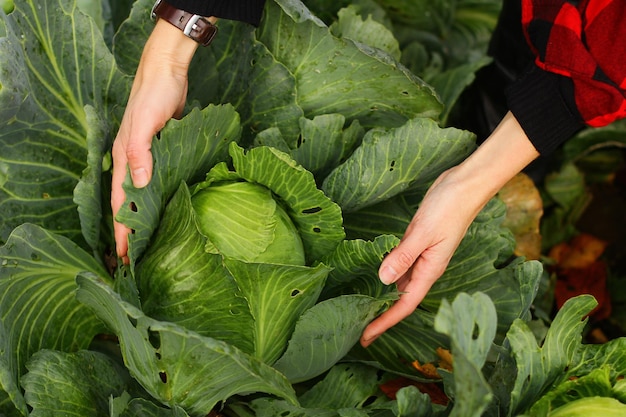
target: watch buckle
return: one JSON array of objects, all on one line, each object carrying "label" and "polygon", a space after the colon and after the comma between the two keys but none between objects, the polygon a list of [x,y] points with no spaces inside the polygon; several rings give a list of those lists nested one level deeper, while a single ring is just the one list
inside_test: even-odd
[{"label": "watch buckle", "polygon": [[201,19],[203,19],[203,17],[199,15],[195,14],[194,15],[190,17],[183,30],[183,32],[186,36],[191,37],[191,32],[196,29],[197,29],[197,22]]}]

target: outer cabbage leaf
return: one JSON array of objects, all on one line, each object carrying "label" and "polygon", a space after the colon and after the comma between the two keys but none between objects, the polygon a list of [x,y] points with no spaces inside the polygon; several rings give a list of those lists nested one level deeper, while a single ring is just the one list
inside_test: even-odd
[{"label": "outer cabbage leaf", "polygon": [[588,374],[593,370],[607,365],[613,379],[626,375],[626,338],[622,338],[615,339],[603,344],[586,344],[581,346],[576,353],[576,357],[568,370],[566,377],[573,377]]},{"label": "outer cabbage leaf", "polygon": [[169,199],[179,187],[181,181],[192,183],[199,181],[214,164],[227,158],[228,146],[230,142],[239,140],[241,131],[238,115],[231,105],[210,106],[202,110],[194,110],[181,120],[171,120],[161,132],[160,139],[153,140],[152,149],[154,164],[153,176],[149,185],[141,189],[134,188],[128,175],[124,184],[127,200],[118,213],[118,220],[136,231],[129,238],[129,258],[133,264],[144,251],[152,234],[158,225],[163,210]]},{"label": "outer cabbage leaf", "polygon": [[494,305],[489,297],[479,291],[471,296],[465,293],[459,293],[451,304],[444,299],[435,319],[435,330],[449,336],[451,341],[451,349],[453,357],[454,372],[451,377],[454,382],[454,404],[450,416],[469,417],[473,416],[480,417],[490,404],[493,394],[482,372],[484,366],[496,334],[497,316]]},{"label": "outer cabbage leaf", "polygon": [[365,136],[362,143],[346,162],[335,168],[324,181],[322,189],[347,212],[352,212],[389,199],[405,191],[414,183],[423,184],[432,181],[445,169],[457,164],[475,148],[473,134],[453,128],[441,129],[432,119],[419,118],[410,120],[400,127],[387,130],[378,128],[370,130]]},{"label": "outer cabbage leaf", "polygon": [[358,14],[360,8],[354,4],[340,10],[337,15],[338,20],[330,26],[331,32],[338,37],[342,37],[374,47],[386,52],[396,60],[399,61],[401,57],[401,53],[399,43],[390,30],[381,23],[373,19],[372,15],[368,15],[365,19]]},{"label": "outer cabbage leaf", "polygon": [[116,0],[111,3],[117,3],[122,6],[118,13],[128,12],[120,22],[119,30],[115,34],[112,47],[113,53],[120,69],[128,74],[135,74],[145,44],[154,26],[154,22],[150,19],[146,18],[149,14],[154,2],[150,0],[137,0],[128,5],[128,10],[125,10],[124,0]]},{"label": "outer cabbage leaf", "polygon": [[[592,370],[589,374],[563,381],[547,393],[530,407],[529,413],[533,416],[540,417],[546,417],[558,412],[559,407],[564,406],[569,403],[583,398],[604,397],[613,397],[613,383],[610,376],[610,370],[608,366],[605,366]],[[626,403],[621,406],[626,410]]]},{"label": "outer cabbage leaf", "polygon": [[[88,135],[102,136],[107,146],[120,115],[114,105],[125,102],[130,86],[129,79],[118,72],[112,57],[103,40],[101,33],[92,20],[81,13],[73,0],[63,0],[40,2],[22,0],[16,2],[16,8],[10,15],[3,17],[6,35],[0,39],[0,85],[0,141],[3,150],[0,159],[0,239],[6,239],[11,229],[22,223],[33,222],[82,243],[81,230],[72,193],[86,166]],[[84,109],[90,105],[97,117],[91,116]]]},{"label": "outer cabbage leaf", "polygon": [[574,162],[594,151],[605,148],[626,148],[626,121],[622,119],[600,128],[589,128],[583,130],[570,140],[565,143],[562,149],[563,160],[566,162]]},{"label": "outer cabbage leaf", "polygon": [[264,17],[257,32],[258,38],[269,50],[296,78],[297,101],[308,118],[321,114],[342,113],[349,122],[358,118],[363,126],[397,126],[414,117],[437,117],[442,108],[433,90],[426,84],[388,56],[362,44],[358,46],[349,40],[334,37],[326,26],[297,0],[267,1]]},{"label": "outer cabbage leaf", "polygon": [[121,300],[119,296],[92,276],[79,274],[77,281],[79,288],[77,294],[78,300],[91,308],[112,329],[119,339],[124,362],[129,371],[152,396],[170,407],[179,405],[192,415],[206,415],[217,403],[237,394],[245,394],[254,392],[273,394],[297,405],[297,401],[293,389],[282,375],[275,370],[227,343],[201,336],[175,324],[157,321],[148,317],[135,307]]},{"label": "outer cabbage leaf", "polygon": [[383,285],[378,276],[378,268],[385,254],[395,247],[400,241],[397,237],[389,235],[380,235],[371,241],[359,240],[345,240],[337,247],[335,251],[323,259],[323,263],[332,268],[325,285],[322,297],[327,298],[339,294],[362,294],[377,297],[391,290],[393,287]]},{"label": "outer cabbage leaf", "polygon": [[125,371],[109,357],[99,352],[82,350],[75,353],[66,353],[50,350],[40,350],[32,356],[27,365],[29,371],[22,379],[22,384],[25,390],[25,398],[32,410],[30,415],[50,416],[57,415],[70,415],[85,416],[108,415],[109,407],[109,397],[120,395],[126,388],[129,378]]},{"label": "outer cabbage leaf", "polygon": [[132,400],[128,394],[124,394],[120,397],[111,399],[110,417],[190,417],[183,408],[176,406],[169,408],[162,407],[152,402],[142,398],[132,398]]},{"label": "outer cabbage leaf", "polygon": [[254,142],[255,146],[271,146],[289,154],[297,162],[313,174],[318,181],[326,177],[333,169],[347,158],[361,141],[364,132],[357,119],[344,129],[345,117],[339,114],[318,115],[312,119],[300,118],[299,123],[299,133],[296,140],[286,140],[279,129],[267,129],[256,136]]},{"label": "outer cabbage leaf", "polygon": [[267,363],[272,364],[282,355],[301,315],[315,304],[330,268],[320,264],[314,268],[298,267],[288,265],[250,264],[233,260],[225,259],[225,264],[235,280],[239,289],[247,301],[254,323],[253,333],[255,350],[253,355]]},{"label": "outer cabbage leaf", "polygon": [[286,351],[282,357],[273,366],[280,371],[293,383],[307,380],[315,377],[323,373],[345,356],[358,340],[361,334],[367,325],[375,316],[384,304],[385,300],[375,299],[367,296],[357,295],[346,295],[323,301],[317,304],[305,312],[299,319]]},{"label": "outer cabbage leaf", "polygon": [[399,239],[404,234],[415,213],[416,209],[413,205],[409,203],[403,194],[382,202],[351,213],[344,213],[344,226],[348,238],[353,239],[374,239],[378,236],[386,234],[397,236]]},{"label": "outer cabbage leaf", "polygon": [[377,369],[361,364],[353,363],[337,364],[317,383],[312,388],[300,395],[301,407],[293,406],[282,400],[263,398],[253,400],[245,406],[236,403],[233,408],[239,416],[273,417],[279,415],[296,415],[304,417],[376,416],[381,417],[404,416],[432,416],[433,406],[427,394],[423,394],[414,387],[406,387],[397,392],[397,400],[390,400],[379,388],[385,379]]},{"label": "outer cabbage leaf", "polygon": [[574,355],[581,342],[583,328],[587,320],[583,318],[594,308],[597,303],[591,296],[580,296],[569,300],[564,304],[552,323],[540,348],[534,335],[524,322],[520,320],[514,322],[507,335],[511,351],[516,361],[517,373],[511,393],[509,411],[509,415],[514,415],[534,404],[545,391],[562,375],[564,370],[573,363]]},{"label": "outer cabbage leaf", "polygon": [[69,351],[87,347],[95,335],[106,330],[101,322],[87,309],[73,299],[76,288],[74,280],[77,273],[89,271],[107,280],[108,275],[94,259],[66,238],[54,234],[34,225],[26,224],[15,229],[4,246],[0,248],[0,337],[0,368],[0,382],[18,408],[24,411],[26,406],[18,389],[20,376],[25,372],[25,364],[32,354],[41,349],[55,349]]},{"label": "outer cabbage leaf", "polygon": [[259,147],[251,149],[247,152],[233,144],[231,148],[231,155],[237,175],[248,181],[258,183],[267,187],[283,201],[287,212],[298,229],[305,250],[306,258],[309,264],[321,258],[335,249],[345,236],[342,226],[341,208],[318,189],[312,174],[298,164],[286,154],[270,147]]}]

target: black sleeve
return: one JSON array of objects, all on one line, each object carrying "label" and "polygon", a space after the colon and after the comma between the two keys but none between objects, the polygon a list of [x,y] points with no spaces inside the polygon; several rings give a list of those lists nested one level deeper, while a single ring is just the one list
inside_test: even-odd
[{"label": "black sleeve", "polygon": [[538,152],[543,155],[547,155],[551,153],[560,145],[574,135],[585,126],[575,106],[574,90],[571,79],[557,74],[548,72],[532,65],[523,75],[506,89],[506,95],[509,108]]},{"label": "black sleeve", "polygon": [[171,5],[188,12],[204,16],[214,16],[223,19],[236,20],[246,22],[257,26],[260,22],[265,0],[165,0]]}]

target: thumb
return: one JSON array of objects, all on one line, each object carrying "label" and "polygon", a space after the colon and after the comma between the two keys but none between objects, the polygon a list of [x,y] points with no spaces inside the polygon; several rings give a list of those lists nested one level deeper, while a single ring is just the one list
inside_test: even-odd
[{"label": "thumb", "polygon": [[403,276],[411,269],[422,252],[425,248],[422,240],[418,238],[415,234],[407,233],[402,240],[383,260],[379,269],[379,277],[382,282],[387,285],[394,283]]}]

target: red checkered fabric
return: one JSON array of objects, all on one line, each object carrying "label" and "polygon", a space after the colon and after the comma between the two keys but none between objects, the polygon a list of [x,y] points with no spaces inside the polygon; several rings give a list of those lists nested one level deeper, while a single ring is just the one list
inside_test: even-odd
[{"label": "red checkered fabric", "polygon": [[586,124],[595,127],[603,126],[626,116],[626,0],[582,0],[578,1],[548,0],[522,0],[522,22],[527,40],[536,57],[536,64],[544,70],[571,78],[574,86],[574,94],[577,107]]}]

